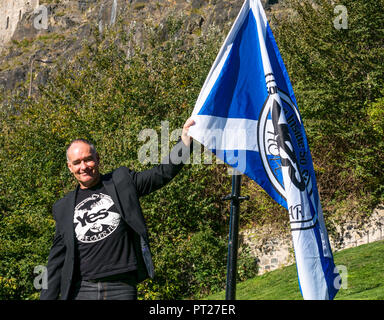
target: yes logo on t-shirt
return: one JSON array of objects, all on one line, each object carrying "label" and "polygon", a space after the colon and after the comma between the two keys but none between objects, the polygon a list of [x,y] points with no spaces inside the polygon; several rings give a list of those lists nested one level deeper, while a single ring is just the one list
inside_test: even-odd
[{"label": "yes logo on t-shirt", "polygon": [[109,236],[114,231],[115,231],[120,222],[120,214],[109,210],[115,209],[113,201],[110,196],[100,193],[96,193],[80,202],[75,208],[74,221],[76,238],[81,242],[86,243],[91,243],[99,241]]}]

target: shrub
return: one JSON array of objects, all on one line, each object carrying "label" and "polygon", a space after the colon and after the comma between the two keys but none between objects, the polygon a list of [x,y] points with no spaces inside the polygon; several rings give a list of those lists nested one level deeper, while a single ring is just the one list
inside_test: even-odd
[{"label": "shrub", "polygon": [[[39,95],[26,99],[23,91],[12,98],[12,109],[4,104],[1,116],[0,155],[0,206],[1,210],[0,231],[0,273],[4,279],[17,279],[9,286],[4,284],[1,299],[34,299],[39,296],[33,286],[34,267],[46,263],[54,231],[54,223],[51,213],[52,204],[76,185],[66,166],[65,147],[72,139],[80,137],[88,139],[95,143],[101,158],[101,171],[105,173],[123,164],[137,170],[143,170],[152,166],[138,162],[138,150],[144,143],[138,139],[140,131],[147,128],[153,129],[161,136],[161,121],[168,121],[170,132],[181,127],[190,114],[197,96],[216,53],[218,42],[217,34],[203,37],[192,47],[185,46],[185,42],[172,38],[172,34],[183,24],[172,23],[170,39],[163,43],[157,43],[155,33],[148,33],[149,43],[156,45],[149,51],[135,48],[136,54],[128,59],[126,53],[128,39],[117,31],[111,30],[103,35],[96,34],[94,40],[84,44],[83,50],[73,62],[64,61],[47,85],[39,90]],[[226,226],[226,205],[219,200],[228,184],[219,183],[221,179],[227,179],[223,165],[188,165],[170,185],[141,200],[149,229],[157,273],[157,280],[144,282],[140,288],[143,298],[177,298],[199,295],[222,286],[223,274],[225,267],[225,245],[222,233]],[[190,268],[194,262],[196,267]]]}]

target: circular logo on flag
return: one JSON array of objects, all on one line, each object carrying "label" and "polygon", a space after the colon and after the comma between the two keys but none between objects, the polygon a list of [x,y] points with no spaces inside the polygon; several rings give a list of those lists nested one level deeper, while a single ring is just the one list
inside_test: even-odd
[{"label": "circular logo on flag", "polygon": [[260,114],[258,125],[258,144],[260,156],[267,176],[274,189],[284,199],[283,203],[289,213],[292,230],[302,230],[313,228],[317,221],[317,207],[313,191],[312,179],[310,173],[313,169],[311,169],[311,160],[305,139],[299,113],[295,105],[287,95],[276,89],[275,93],[269,95]]},{"label": "circular logo on flag", "polygon": [[286,200],[286,192],[284,187],[283,170],[295,187],[301,191],[305,189],[308,184],[310,179],[308,171],[305,167],[307,163],[307,154],[305,150],[304,138],[301,129],[301,123],[299,114],[295,105],[292,101],[289,96],[278,90],[278,94],[269,95],[263,107],[259,117],[258,128],[258,147],[264,168],[269,180],[277,192]]}]

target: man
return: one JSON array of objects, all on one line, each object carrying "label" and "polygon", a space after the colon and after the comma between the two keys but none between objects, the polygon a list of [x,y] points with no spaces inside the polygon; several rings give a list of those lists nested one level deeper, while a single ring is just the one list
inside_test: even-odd
[{"label": "man", "polygon": [[184,161],[189,157],[192,138],[188,136],[188,130],[195,122],[189,118],[184,125],[180,141],[175,146],[167,158],[159,165],[149,170],[136,172],[126,167],[122,167],[102,176],[99,171],[99,156],[91,143],[83,139],[73,140],[67,149],[67,163],[69,169],[79,183],[77,188],[55,203],[53,207],[53,215],[56,222],[56,229],[52,247],[49,254],[47,267],[48,279],[47,289],[42,289],[40,300],[62,299],[93,300],[97,299],[118,300],[137,300],[136,284],[149,277],[153,278],[154,271],[146,227],[139,202],[139,198],[164,186],[181,170]]}]

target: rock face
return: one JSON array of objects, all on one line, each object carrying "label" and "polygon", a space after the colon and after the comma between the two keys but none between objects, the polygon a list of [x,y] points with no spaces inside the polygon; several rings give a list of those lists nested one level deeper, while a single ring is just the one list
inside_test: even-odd
[{"label": "rock face", "polygon": [[26,12],[32,11],[39,6],[39,0],[11,0],[13,1],[5,0],[0,0],[0,51],[5,44],[10,41],[11,38],[16,29],[19,22],[21,21],[24,14]]},{"label": "rock face", "polygon": [[[243,3],[238,0],[76,0],[64,0],[60,1],[44,0],[18,0],[12,1],[0,0],[0,9],[13,17],[8,25],[8,29],[0,28],[0,77],[0,91],[6,91],[13,90],[18,84],[29,80],[31,65],[35,68],[33,72],[33,84],[38,86],[38,79],[44,82],[49,74],[49,69],[54,67],[54,63],[45,63],[40,61],[56,61],[60,59],[71,59],[81,47],[81,40],[89,38],[92,29],[96,28],[101,32],[113,25],[120,20],[127,26],[129,32],[134,32],[134,41],[140,45],[143,35],[143,25],[148,23],[162,30],[162,40],[166,40],[170,30],[167,30],[166,21],[170,15],[177,17],[183,17],[183,32],[192,37],[197,37],[213,26],[223,29],[229,29],[236,17]],[[270,7],[276,6],[277,1],[262,1],[268,16]],[[0,19],[0,24],[4,27],[6,15],[1,14]],[[13,6],[7,5],[14,2]]]}]

